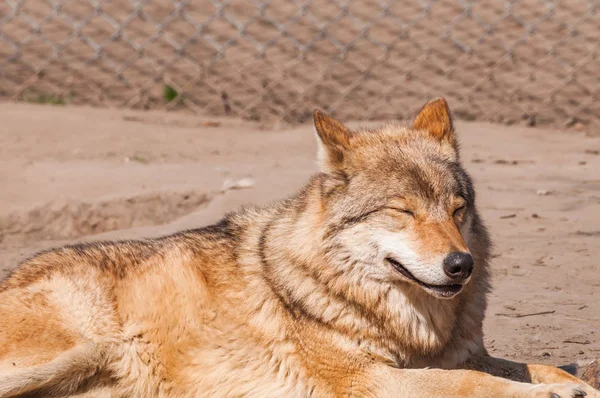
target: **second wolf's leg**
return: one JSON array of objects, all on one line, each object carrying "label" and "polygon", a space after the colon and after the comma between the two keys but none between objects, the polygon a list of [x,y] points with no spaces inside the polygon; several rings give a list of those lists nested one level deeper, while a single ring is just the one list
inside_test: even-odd
[{"label": "second wolf's leg", "polygon": [[485,355],[478,355],[471,358],[467,363],[465,368],[481,371],[497,376],[517,381],[533,383],[576,383],[585,386],[584,391],[590,395],[600,397],[600,393],[583,381],[561,369],[551,366],[535,364],[525,364],[510,361]]},{"label": "second wolf's leg", "polygon": [[580,389],[584,386],[576,383],[534,384],[513,381],[481,372],[469,370],[413,369],[397,369],[381,365],[377,365],[364,375],[366,380],[355,380],[352,386],[367,386],[360,389],[356,387],[349,392],[349,396],[404,397],[458,398],[475,397],[522,398],[582,398],[587,394]]}]

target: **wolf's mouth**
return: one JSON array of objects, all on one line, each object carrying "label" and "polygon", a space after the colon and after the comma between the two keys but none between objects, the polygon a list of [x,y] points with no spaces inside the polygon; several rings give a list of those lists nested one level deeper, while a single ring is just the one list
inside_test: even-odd
[{"label": "wolf's mouth", "polygon": [[416,283],[422,287],[432,292],[436,295],[446,298],[450,298],[457,294],[461,291],[463,286],[460,284],[438,285],[434,285],[428,284],[420,280],[415,277],[399,262],[389,257],[385,259],[392,265],[395,270],[401,274],[406,278]]}]

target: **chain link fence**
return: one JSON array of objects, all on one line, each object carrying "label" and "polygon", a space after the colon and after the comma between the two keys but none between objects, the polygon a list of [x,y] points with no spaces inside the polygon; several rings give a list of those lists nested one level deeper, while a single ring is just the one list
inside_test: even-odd
[{"label": "chain link fence", "polygon": [[206,115],[231,115],[269,123],[306,121],[316,106],[345,119],[402,119],[412,115],[424,101],[439,94],[448,98],[458,118],[561,126],[578,123],[596,123],[600,118],[600,68],[597,61],[600,38],[599,0],[408,0],[404,1],[362,0],[223,0],[0,0],[0,98],[45,103],[68,103],[148,109],[186,109]]}]

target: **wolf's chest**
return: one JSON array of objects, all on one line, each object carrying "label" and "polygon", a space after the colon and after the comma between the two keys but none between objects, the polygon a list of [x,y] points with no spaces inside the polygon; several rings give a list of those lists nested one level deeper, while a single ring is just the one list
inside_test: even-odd
[{"label": "wolf's chest", "polygon": [[310,387],[308,382],[299,371],[301,367],[289,356],[275,353],[229,334],[229,336],[215,336],[211,344],[204,340],[204,344],[193,348],[189,347],[187,353],[180,349],[169,350],[164,345],[160,346],[140,339],[132,342],[124,347],[120,361],[114,365],[123,375],[121,382],[125,385],[131,386],[126,393],[132,396],[193,397],[202,396],[254,396],[258,397],[277,396],[293,397],[298,396],[305,396]]}]

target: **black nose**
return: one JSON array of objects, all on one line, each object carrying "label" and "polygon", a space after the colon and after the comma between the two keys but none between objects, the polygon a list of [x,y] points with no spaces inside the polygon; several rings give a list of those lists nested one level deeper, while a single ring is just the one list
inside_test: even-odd
[{"label": "black nose", "polygon": [[466,279],[472,274],[474,263],[472,256],[468,253],[462,252],[451,252],[444,260],[444,271],[446,274],[448,276],[455,279]]}]

